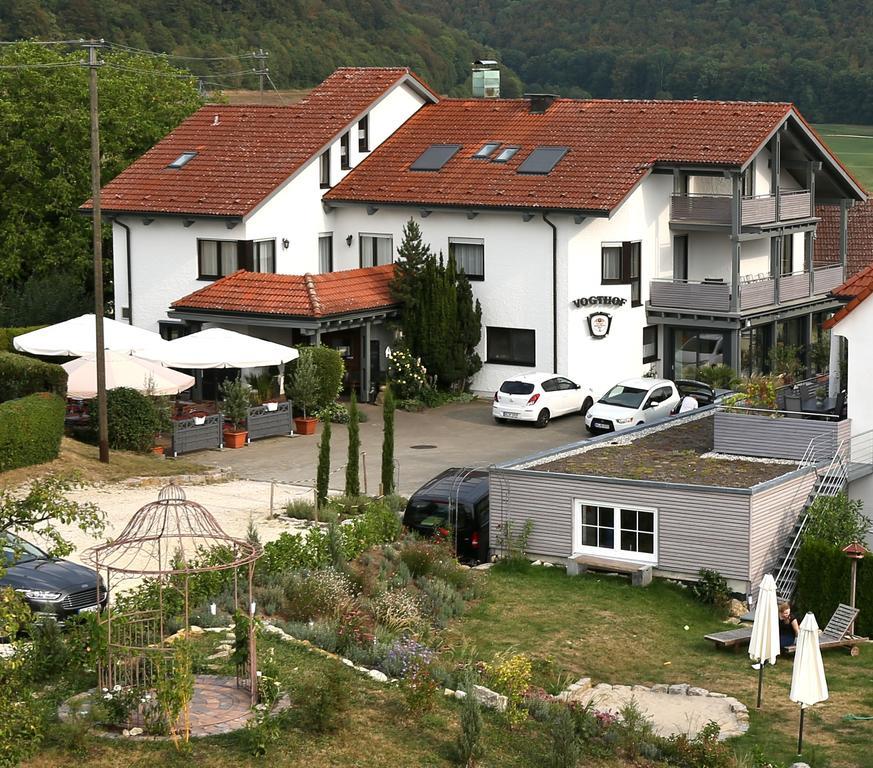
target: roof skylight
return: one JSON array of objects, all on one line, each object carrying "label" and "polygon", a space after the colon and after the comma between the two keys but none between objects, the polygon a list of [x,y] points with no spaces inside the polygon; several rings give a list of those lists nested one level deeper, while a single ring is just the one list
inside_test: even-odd
[{"label": "roof skylight", "polygon": [[503,149],[497,156],[493,158],[493,162],[504,163],[511,159],[519,150],[521,148],[517,146],[511,146]]},{"label": "roof skylight", "polygon": [[461,145],[451,144],[434,144],[424,151],[413,163],[409,168],[414,171],[438,171],[461,149]]},{"label": "roof skylight", "polygon": [[551,172],[556,165],[564,156],[568,151],[568,147],[536,147],[522,163],[516,171],[521,174],[534,174],[545,175]]},{"label": "roof skylight", "polygon": [[479,149],[473,156],[474,158],[479,159],[487,158],[500,146],[500,142],[488,142]]},{"label": "roof skylight", "polygon": [[188,152],[184,152],[170,164],[166,167],[177,169],[181,168],[197,155],[197,152],[192,151]]}]

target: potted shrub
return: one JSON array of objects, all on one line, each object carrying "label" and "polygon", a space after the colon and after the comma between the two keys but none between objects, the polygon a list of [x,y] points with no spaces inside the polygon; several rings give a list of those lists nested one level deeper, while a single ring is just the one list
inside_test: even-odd
[{"label": "potted shrub", "polygon": [[230,448],[240,448],[244,446],[247,436],[245,425],[250,404],[250,396],[248,387],[238,378],[225,381],[220,388],[223,402],[222,411],[226,421],[224,428],[224,444]]},{"label": "potted shrub", "polygon": [[296,432],[305,435],[312,435],[315,431],[316,419],[308,416],[306,412],[317,405],[319,394],[319,382],[316,367],[312,355],[303,349],[298,359],[293,373],[290,380],[290,389],[292,400],[303,410],[303,416],[294,418]]},{"label": "potted shrub", "polygon": [[827,395],[827,391],[825,387],[820,386],[815,390],[816,404],[819,409],[823,406]]}]

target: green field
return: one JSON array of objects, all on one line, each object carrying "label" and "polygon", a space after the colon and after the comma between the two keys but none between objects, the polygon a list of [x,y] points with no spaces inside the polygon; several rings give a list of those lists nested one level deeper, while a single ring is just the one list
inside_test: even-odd
[{"label": "green field", "polygon": [[873,126],[833,124],[818,124],[814,127],[862,185],[869,190],[873,190]]}]

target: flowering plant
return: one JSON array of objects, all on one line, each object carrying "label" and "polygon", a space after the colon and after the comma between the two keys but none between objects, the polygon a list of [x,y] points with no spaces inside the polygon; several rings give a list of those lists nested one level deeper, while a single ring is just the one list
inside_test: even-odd
[{"label": "flowering plant", "polygon": [[401,688],[410,711],[414,713],[429,710],[433,705],[434,694],[438,688],[438,684],[433,675],[434,650],[410,638],[405,638],[398,641],[389,649],[386,660],[389,666],[399,669],[401,676]]},{"label": "flowering plant", "polygon": [[120,726],[128,725],[131,721],[134,714],[139,711],[140,707],[150,701],[152,697],[151,693],[135,686],[124,686],[117,684],[110,688],[102,688],[97,701],[109,724]]},{"label": "flowering plant", "polygon": [[426,371],[419,358],[413,358],[411,353],[403,347],[386,351],[386,357],[388,364],[388,374],[394,396],[400,400],[417,398],[427,386]]}]

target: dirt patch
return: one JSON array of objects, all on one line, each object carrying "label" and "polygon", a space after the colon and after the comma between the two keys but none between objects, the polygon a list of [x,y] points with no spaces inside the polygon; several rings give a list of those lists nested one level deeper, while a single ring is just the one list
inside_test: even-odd
[{"label": "dirt patch", "polygon": [[649,434],[625,445],[605,446],[537,465],[539,471],[705,485],[739,488],[747,488],[780,476],[794,468],[791,464],[701,457],[713,449],[713,418],[702,418]]}]

